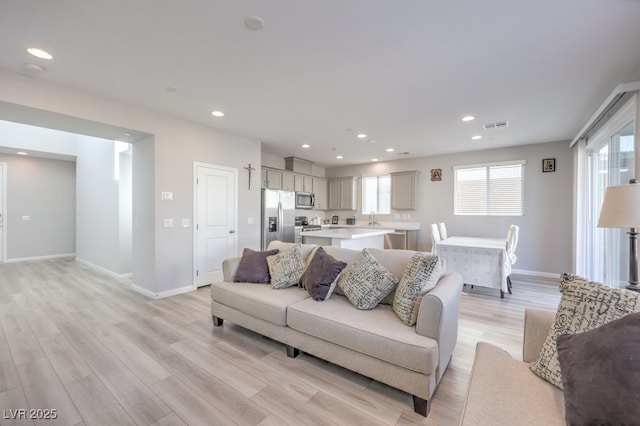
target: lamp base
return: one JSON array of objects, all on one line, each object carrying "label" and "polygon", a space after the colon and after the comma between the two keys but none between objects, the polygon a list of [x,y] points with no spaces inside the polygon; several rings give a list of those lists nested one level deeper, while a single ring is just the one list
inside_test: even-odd
[{"label": "lamp base", "polygon": [[632,284],[629,284],[625,286],[626,289],[638,292],[640,292],[640,285],[639,285],[636,283]]}]

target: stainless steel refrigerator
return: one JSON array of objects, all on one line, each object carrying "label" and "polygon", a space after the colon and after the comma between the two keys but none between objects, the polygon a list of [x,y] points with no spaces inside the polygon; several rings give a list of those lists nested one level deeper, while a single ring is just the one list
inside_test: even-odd
[{"label": "stainless steel refrigerator", "polygon": [[286,191],[266,189],[262,189],[262,212],[261,223],[262,229],[261,244],[262,250],[265,250],[271,241],[276,240],[287,242],[294,242],[295,234],[294,228],[295,224],[295,193],[290,191]]}]

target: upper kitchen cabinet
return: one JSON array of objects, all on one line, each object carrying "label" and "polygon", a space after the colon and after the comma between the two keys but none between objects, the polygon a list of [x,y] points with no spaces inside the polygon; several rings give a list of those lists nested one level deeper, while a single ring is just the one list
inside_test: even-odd
[{"label": "upper kitchen cabinet", "polygon": [[357,210],[356,201],[356,177],[344,177],[340,178],[329,179],[328,183],[329,195],[329,210]]},{"label": "upper kitchen cabinet", "polygon": [[296,192],[304,192],[313,193],[313,178],[310,176],[296,174],[294,177],[294,187]]},{"label": "upper kitchen cabinet", "polygon": [[418,186],[419,178],[419,171],[410,171],[408,172],[403,172],[391,173],[391,208],[399,210],[413,210],[417,209]]},{"label": "upper kitchen cabinet", "polygon": [[291,173],[282,173],[282,190],[289,191],[298,191],[296,188],[295,184],[297,176]]},{"label": "upper kitchen cabinet", "polygon": [[269,189],[282,189],[282,181],[283,173],[280,171],[272,169],[264,168],[262,170],[262,187]]},{"label": "upper kitchen cabinet", "polygon": [[327,210],[328,206],[328,198],[327,179],[313,177],[313,191],[312,191],[315,195],[315,205],[314,209],[319,210]]}]

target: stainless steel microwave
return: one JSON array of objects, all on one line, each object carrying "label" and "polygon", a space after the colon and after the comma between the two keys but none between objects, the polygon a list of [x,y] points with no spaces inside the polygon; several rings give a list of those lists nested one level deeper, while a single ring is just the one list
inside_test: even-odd
[{"label": "stainless steel microwave", "polygon": [[313,193],[299,192],[295,192],[295,207],[298,209],[310,209],[314,208],[315,204],[315,196]]}]

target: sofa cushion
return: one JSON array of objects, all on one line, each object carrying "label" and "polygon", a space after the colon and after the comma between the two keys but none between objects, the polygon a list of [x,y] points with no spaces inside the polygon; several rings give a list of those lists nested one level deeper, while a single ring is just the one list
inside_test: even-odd
[{"label": "sofa cushion", "polygon": [[589,331],[573,335],[565,334],[558,337],[557,346],[559,361],[561,369],[565,400],[566,424],[571,425],[602,424],[618,424],[622,425],[633,424],[640,421],[640,406],[637,399],[640,391],[640,349],[640,313],[634,313]]},{"label": "sofa cushion", "polygon": [[435,256],[424,253],[416,253],[407,266],[404,272],[396,290],[393,305],[393,310],[403,322],[405,324],[411,326],[416,324],[420,303],[423,297],[427,292],[435,287],[441,274],[439,258]]},{"label": "sofa cushion", "polygon": [[346,296],[353,305],[358,309],[369,310],[375,308],[381,300],[391,292],[396,286],[398,282],[398,278],[391,273],[378,262],[376,258],[372,256],[368,249],[364,248],[361,252],[360,256],[354,263],[351,269],[341,276],[340,281],[340,285]]},{"label": "sofa cushion", "polygon": [[486,426],[541,425],[549,426],[564,425],[564,404],[562,391],[535,375],[529,370],[529,364],[514,359],[504,350],[488,343],[481,342],[477,344],[475,358],[469,381],[461,425]]},{"label": "sofa cushion", "polygon": [[278,249],[266,251],[255,251],[245,247],[234,277],[234,282],[267,283],[270,281],[270,277],[268,265],[266,260],[267,256],[278,254]]},{"label": "sofa cushion", "polygon": [[302,288],[306,289],[314,300],[323,301],[330,297],[335,287],[338,276],[346,266],[346,262],[340,261],[328,254],[322,247],[318,247],[313,256],[307,268],[303,274],[300,283]]},{"label": "sofa cushion", "polygon": [[211,293],[212,299],[220,303],[248,314],[249,315],[280,326],[286,326],[286,318],[287,306],[308,298],[309,294],[303,289],[294,287],[276,291],[270,286],[261,284],[249,283],[243,284],[224,282],[219,282],[211,285]]},{"label": "sofa cushion", "polygon": [[589,280],[564,273],[560,286],[562,297],[554,320],[548,333],[540,353],[531,369],[537,375],[562,389],[562,381],[556,346],[556,339],[563,334],[574,334],[591,330],[633,312],[640,310],[640,294],[624,290],[611,288]]},{"label": "sofa cushion", "polygon": [[297,285],[305,269],[305,264],[300,245],[299,243],[289,249],[272,256],[267,257],[267,261],[271,278],[271,286],[275,289],[281,289]]},{"label": "sofa cushion", "polygon": [[434,372],[438,364],[438,344],[435,340],[417,334],[414,327],[408,327],[401,322],[388,305],[380,305],[372,310],[364,311],[355,309],[345,297],[335,295],[321,304],[309,299],[292,305],[288,308],[287,323],[289,327],[304,333],[417,372],[430,374]]}]

